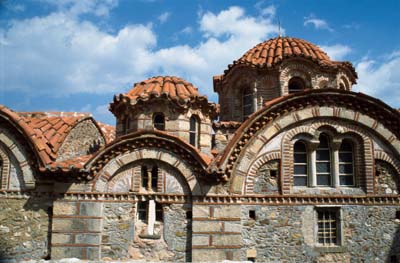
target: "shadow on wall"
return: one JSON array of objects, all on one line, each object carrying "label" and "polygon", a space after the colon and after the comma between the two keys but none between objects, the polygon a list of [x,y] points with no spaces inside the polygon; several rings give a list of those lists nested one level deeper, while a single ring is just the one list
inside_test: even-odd
[{"label": "shadow on wall", "polygon": [[397,225],[396,233],[394,234],[392,242],[388,256],[385,262],[388,263],[399,263],[400,261],[400,210],[397,210],[396,213],[396,219],[398,226]]}]

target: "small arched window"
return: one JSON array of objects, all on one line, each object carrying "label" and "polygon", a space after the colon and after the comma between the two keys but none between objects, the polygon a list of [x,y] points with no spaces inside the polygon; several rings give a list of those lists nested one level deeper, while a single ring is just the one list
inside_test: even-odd
[{"label": "small arched window", "polygon": [[148,185],[148,173],[147,166],[142,166],[141,169],[141,175],[142,187],[146,189],[147,189]]},{"label": "small arched window", "polygon": [[305,89],[305,84],[303,79],[299,77],[294,77],[290,79],[288,86],[288,90],[289,94],[302,91]]},{"label": "small arched window", "polygon": [[151,172],[152,177],[151,178],[151,187],[154,192],[158,191],[157,190],[158,178],[158,167],[155,165],[154,165]]},{"label": "small arched window", "polygon": [[190,119],[190,124],[189,137],[189,141],[191,145],[197,148],[199,147],[199,136],[200,124],[197,116],[193,115],[192,115]]},{"label": "small arched window", "polygon": [[153,118],[153,122],[154,128],[158,130],[163,130],[161,131],[165,130],[165,119],[164,114],[160,113],[155,113],[157,114],[154,114]]},{"label": "small arched window", "polygon": [[340,185],[347,186],[353,186],[354,184],[354,165],[353,146],[351,142],[351,141],[344,139],[346,140],[343,140],[339,149],[339,181]]},{"label": "small arched window", "polygon": [[345,90],[346,89],[343,83],[340,83],[339,88],[343,90]]},{"label": "small arched window", "polygon": [[242,106],[243,120],[245,119],[254,112],[254,98],[252,90],[250,88],[246,88],[243,90],[242,99]]},{"label": "small arched window", "polygon": [[319,144],[316,150],[316,175],[317,185],[320,186],[330,186],[331,184],[331,154],[330,150],[329,139],[327,135],[325,134],[321,134],[319,138]]},{"label": "small arched window", "polygon": [[305,143],[301,141],[297,141],[294,145],[294,156],[293,154],[294,160],[293,159],[294,165],[294,175],[293,173],[294,181],[294,185],[297,186],[307,186],[308,184],[308,162],[307,151]]}]

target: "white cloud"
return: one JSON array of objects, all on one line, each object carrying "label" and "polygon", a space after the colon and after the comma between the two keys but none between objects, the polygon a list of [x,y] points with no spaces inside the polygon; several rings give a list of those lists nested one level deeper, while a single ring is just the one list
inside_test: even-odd
[{"label": "white cloud", "polygon": [[56,7],[58,11],[66,15],[77,16],[84,14],[92,14],[98,16],[108,16],[111,9],[115,8],[118,4],[118,0],[40,0],[43,2]]},{"label": "white cloud", "polygon": [[[7,29],[0,33],[0,48],[3,52],[4,74],[0,74],[0,83],[5,83],[4,90],[22,91],[27,93],[60,96],[82,93],[97,93],[124,92],[126,87],[151,76],[160,74],[177,75],[187,79],[197,85],[203,94],[215,96],[212,90],[212,76],[223,73],[226,66],[256,44],[278,33],[278,26],[272,23],[272,18],[247,16],[243,8],[233,7],[218,13],[205,12],[199,19],[199,27],[204,36],[203,40],[194,46],[178,45],[165,48],[157,48],[157,37],[150,25],[128,25],[114,33],[103,30],[92,22],[81,20],[76,14],[89,11],[84,7],[76,7],[75,2],[70,0],[63,0],[60,10],[69,6],[65,12],[57,11],[47,16],[13,21]],[[184,32],[189,33],[194,29],[187,27]],[[74,13],[69,9],[75,9]]]},{"label": "white cloud", "polygon": [[352,49],[349,46],[338,44],[334,45],[328,46],[320,46],[322,50],[324,50],[332,60],[341,61],[339,60],[344,60],[346,56],[350,53],[351,53]]},{"label": "white cloud", "polygon": [[162,24],[164,24],[169,18],[171,14],[169,13],[171,12],[165,12],[163,13],[159,16],[158,17],[159,22]]},{"label": "white cloud", "polygon": [[325,20],[321,19],[318,18],[313,15],[308,16],[310,17],[305,17],[304,20],[304,26],[311,25],[313,25],[316,29],[327,30],[331,32],[333,32],[334,31]]},{"label": "white cloud", "polygon": [[365,58],[355,66],[359,76],[358,84],[353,89],[381,99],[385,102],[395,107],[400,107],[400,52],[396,51],[379,63],[369,58]]}]

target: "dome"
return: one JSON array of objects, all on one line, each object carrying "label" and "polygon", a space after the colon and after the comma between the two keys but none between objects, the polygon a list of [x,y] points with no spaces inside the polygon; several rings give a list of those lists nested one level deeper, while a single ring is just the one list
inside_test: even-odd
[{"label": "dome", "polygon": [[146,100],[153,97],[159,97],[164,96],[172,100],[182,102],[199,97],[206,97],[200,95],[197,88],[191,83],[181,78],[173,76],[156,76],[135,84],[134,87],[125,95],[132,100]]},{"label": "dome", "polygon": [[114,96],[114,100],[110,105],[110,110],[113,111],[117,104],[126,102],[132,105],[140,104],[155,99],[161,99],[172,102],[174,104],[186,108],[191,105],[196,104],[206,108],[211,107],[211,110],[215,111],[215,104],[208,102],[207,96],[199,94],[198,89],[191,83],[181,78],[173,76],[155,76],[135,84],[131,90],[124,94],[121,94]]},{"label": "dome", "polygon": [[237,62],[242,63],[246,63],[252,64],[258,66],[264,66],[271,67],[281,62],[284,58],[295,57],[302,57],[307,58],[319,63],[326,64],[331,64],[332,62],[328,55],[319,47],[307,41],[301,39],[288,37],[277,37],[279,38],[274,38],[259,44],[254,47],[246,52]]}]

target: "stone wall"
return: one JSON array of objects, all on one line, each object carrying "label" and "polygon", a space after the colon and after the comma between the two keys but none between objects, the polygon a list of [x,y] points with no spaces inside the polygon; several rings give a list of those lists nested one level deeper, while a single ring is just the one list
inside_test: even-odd
[{"label": "stone wall", "polygon": [[[314,206],[242,206],[242,226],[243,246],[241,260],[254,260],[258,262],[374,262],[399,262],[392,261],[395,257],[399,260],[400,246],[400,220],[395,218],[399,207],[357,206],[347,206],[337,207],[341,210],[342,246],[321,247],[315,242],[316,222]],[[254,212],[255,216],[249,217]]]},{"label": "stone wall", "polygon": [[50,222],[49,213],[51,213],[51,208],[52,202],[49,200],[38,200],[24,199],[20,200],[12,199],[0,199],[0,261],[13,259],[17,260],[30,259],[38,259],[49,258],[50,254],[49,243],[49,226]]}]

